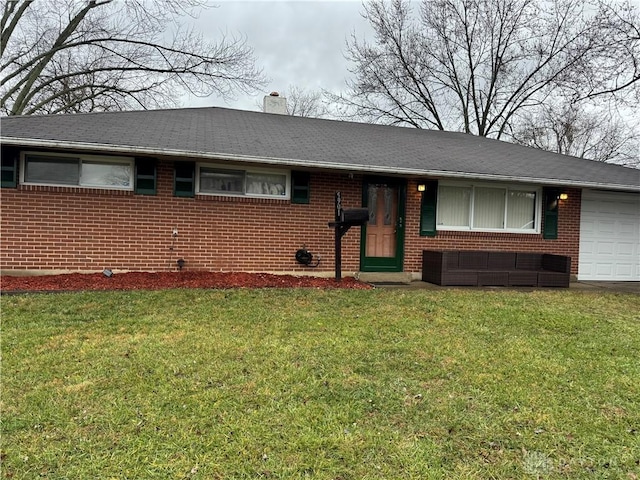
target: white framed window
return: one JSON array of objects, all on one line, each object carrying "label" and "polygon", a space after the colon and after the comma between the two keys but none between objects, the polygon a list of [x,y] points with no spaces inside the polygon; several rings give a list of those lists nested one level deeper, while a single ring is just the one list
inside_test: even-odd
[{"label": "white framed window", "polygon": [[438,230],[500,231],[519,233],[540,233],[541,190],[539,187],[517,186],[508,186],[493,184],[477,184],[445,183],[441,182],[438,187],[437,214],[436,221]]},{"label": "white framed window", "polygon": [[91,155],[75,155],[52,153],[24,152],[21,157],[20,182],[24,184],[64,186],[79,186],[97,188],[128,190],[133,190],[134,159],[125,157],[111,157]]},{"label": "white framed window", "polygon": [[196,176],[197,193],[202,194],[275,198],[286,200],[290,198],[290,174],[289,170],[265,169],[239,169],[231,167],[211,164],[198,164]]}]

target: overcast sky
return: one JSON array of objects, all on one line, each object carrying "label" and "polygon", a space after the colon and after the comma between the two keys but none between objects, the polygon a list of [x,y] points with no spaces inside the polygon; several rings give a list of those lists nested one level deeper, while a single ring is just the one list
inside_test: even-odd
[{"label": "overcast sky", "polygon": [[219,0],[214,2],[218,7],[203,11],[194,24],[199,31],[215,40],[221,33],[246,35],[248,44],[254,49],[258,65],[271,80],[262,93],[252,97],[239,93],[236,100],[226,103],[220,98],[213,97],[205,98],[190,97],[183,99],[183,106],[219,106],[250,110],[256,110],[264,95],[273,91],[284,92],[292,85],[307,91],[325,89],[337,92],[344,90],[348,64],[343,55],[346,39],[354,32],[361,38],[371,36],[371,30],[360,14],[363,4],[359,1],[348,0],[318,1],[241,1]]}]

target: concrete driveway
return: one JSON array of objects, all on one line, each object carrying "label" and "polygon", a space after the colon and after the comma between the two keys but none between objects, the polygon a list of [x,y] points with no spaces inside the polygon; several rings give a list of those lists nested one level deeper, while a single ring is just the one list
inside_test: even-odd
[{"label": "concrete driveway", "polygon": [[574,290],[595,291],[615,292],[624,293],[631,293],[640,294],[640,282],[623,282],[601,281],[576,281],[570,283],[570,289]]}]

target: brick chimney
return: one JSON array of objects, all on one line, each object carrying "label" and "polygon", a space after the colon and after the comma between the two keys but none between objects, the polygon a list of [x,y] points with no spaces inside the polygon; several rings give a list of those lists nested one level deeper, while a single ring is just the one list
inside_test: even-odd
[{"label": "brick chimney", "polygon": [[286,115],[288,114],[287,110],[286,97],[280,97],[279,92],[273,92],[269,95],[264,97],[263,104],[263,113],[281,114]]}]

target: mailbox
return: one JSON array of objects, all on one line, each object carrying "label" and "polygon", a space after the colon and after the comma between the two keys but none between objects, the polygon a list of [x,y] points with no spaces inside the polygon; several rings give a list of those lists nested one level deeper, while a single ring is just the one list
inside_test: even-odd
[{"label": "mailbox", "polygon": [[351,209],[342,210],[341,214],[340,223],[345,226],[360,226],[365,224],[369,219],[369,212],[367,208],[355,208]]},{"label": "mailbox", "polygon": [[369,212],[367,208],[342,209],[342,194],[338,191],[335,195],[335,221],[327,223],[329,227],[334,228],[335,232],[335,277],[337,281],[341,281],[342,269],[341,265],[342,259],[342,254],[341,239],[352,226],[362,226],[369,221]]}]

